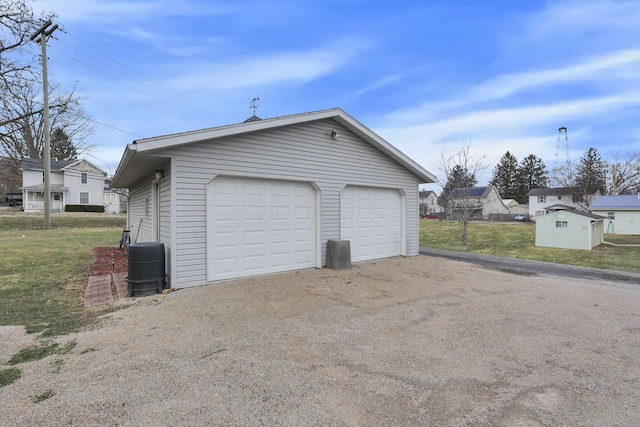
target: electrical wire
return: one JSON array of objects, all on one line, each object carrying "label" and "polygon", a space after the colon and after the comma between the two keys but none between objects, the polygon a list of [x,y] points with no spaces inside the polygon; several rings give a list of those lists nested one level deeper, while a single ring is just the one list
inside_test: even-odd
[{"label": "electrical wire", "polygon": [[[61,23],[59,23],[59,30],[71,38],[86,46],[90,49],[109,59],[124,68],[148,81],[182,101],[180,103],[190,108],[194,111],[198,111],[200,114],[204,114],[207,118],[219,122],[216,118],[211,115],[211,112],[180,94],[172,90],[153,80],[110,55],[91,45],[79,38],[74,36],[66,31]],[[84,52],[58,39],[62,43],[104,64],[103,62]],[[148,87],[146,84],[136,79],[133,79]],[[159,92],[156,88],[150,87],[152,90]],[[119,70],[117,71],[126,76],[126,74]]]},{"label": "electrical wire", "polygon": [[[162,113],[171,115],[172,110],[175,111],[174,106],[159,98],[151,96],[148,94],[129,84],[121,81],[117,78],[108,74],[101,70],[74,57],[50,45],[49,48],[57,52],[86,67],[91,69],[100,74],[122,85],[147,97],[149,97],[168,108],[168,109],[163,111],[157,104],[153,104],[153,108]],[[200,127],[201,122],[192,117],[188,117],[192,122]],[[126,95],[135,100],[131,95],[125,92]]]},{"label": "electrical wire", "polygon": [[[58,38],[52,37],[57,41],[103,65],[108,68],[136,82],[159,95],[170,99],[177,102],[185,107],[207,119],[208,122],[215,119],[211,116],[205,110],[200,108],[196,109],[180,99],[186,99],[185,98],[174,93],[154,82],[153,83],[171,94],[178,97],[179,99],[175,99],[152,86],[130,75],[83,51],[65,42]],[[119,61],[112,58],[111,59],[122,65]],[[56,49],[57,51],[62,53],[61,51]]]}]

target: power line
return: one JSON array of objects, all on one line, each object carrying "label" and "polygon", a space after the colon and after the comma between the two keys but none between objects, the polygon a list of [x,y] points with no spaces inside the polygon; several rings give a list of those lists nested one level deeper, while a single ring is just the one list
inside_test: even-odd
[{"label": "power line", "polygon": [[[151,96],[135,87],[125,82],[121,81],[117,78],[113,76],[108,74],[101,70],[74,57],[62,51],[51,46],[49,46],[50,48],[74,61],[79,63],[92,70],[103,75],[108,78],[133,90],[147,97],[149,97],[155,100],[159,103],[170,109],[164,113],[170,114],[170,110],[175,110],[174,106],[159,98]],[[200,123],[196,118],[191,117],[189,118],[200,126]],[[158,105],[154,104],[154,108],[159,111],[163,111],[157,107]],[[127,96],[132,97],[128,94],[127,92]]]},{"label": "power line", "polygon": [[66,114],[70,114],[88,121],[94,122],[95,123],[127,134],[140,138],[144,138],[144,136],[133,133],[116,127],[111,125],[106,124],[102,122],[86,117],[79,114],[67,111]]},{"label": "power line", "polygon": [[[220,121],[211,115],[211,112],[180,94],[151,79],[124,63],[80,39],[65,31],[62,27],[60,31],[77,41],[121,66],[155,85],[178,99],[181,104],[204,115],[209,119],[213,119],[215,121]],[[108,65],[92,56],[56,38],[58,41],[107,66]],[[126,74],[119,70],[115,70],[122,74],[133,79],[155,91],[161,93],[157,89],[146,84]],[[108,67],[114,69],[114,68],[110,66]]]},{"label": "power line", "polygon": [[[84,55],[112,70],[134,81],[156,93],[161,96],[171,99],[167,94],[163,93],[154,87],[136,78],[131,76],[99,59],[65,42],[58,38],[55,38],[55,40]],[[185,107],[207,118],[207,120],[213,119],[206,111],[202,110],[196,110],[191,106],[184,102],[178,99],[173,101],[176,101]],[[61,53],[63,53],[59,50],[55,50]]]}]

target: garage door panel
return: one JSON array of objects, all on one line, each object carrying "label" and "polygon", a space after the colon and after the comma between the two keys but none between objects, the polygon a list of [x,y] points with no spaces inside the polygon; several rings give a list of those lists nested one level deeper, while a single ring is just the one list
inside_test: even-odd
[{"label": "garage door panel", "polygon": [[396,189],[369,188],[352,186],[348,186],[341,192],[341,239],[351,240],[351,255],[354,262],[401,255],[402,216],[402,198]]},{"label": "garage door panel", "polygon": [[315,192],[309,184],[292,182],[223,177],[218,177],[207,185],[207,247],[208,277],[210,281],[311,267],[315,266],[316,241]]}]

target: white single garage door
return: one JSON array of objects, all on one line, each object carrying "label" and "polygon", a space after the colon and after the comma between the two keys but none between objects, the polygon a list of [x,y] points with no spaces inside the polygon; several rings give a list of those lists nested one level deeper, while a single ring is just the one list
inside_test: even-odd
[{"label": "white single garage door", "polygon": [[316,249],[316,198],[314,189],[307,183],[228,177],[217,177],[207,185],[207,276],[210,281],[315,267]]},{"label": "white single garage door", "polygon": [[348,186],[342,190],[340,200],[341,222],[341,239],[350,240],[351,246],[351,259],[355,262],[401,255],[402,235],[402,198],[399,191],[390,189]]}]

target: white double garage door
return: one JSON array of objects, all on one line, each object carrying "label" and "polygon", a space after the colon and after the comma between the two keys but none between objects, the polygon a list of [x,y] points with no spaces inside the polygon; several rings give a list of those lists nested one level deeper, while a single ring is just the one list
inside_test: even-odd
[{"label": "white double garage door", "polygon": [[[209,281],[251,276],[314,267],[318,266],[319,215],[322,209],[317,208],[321,198],[310,183],[230,177],[217,177],[207,185],[207,277]],[[393,189],[347,186],[342,191],[340,197],[340,237],[351,242],[352,262],[396,256],[402,254],[402,198],[399,192]]]}]

